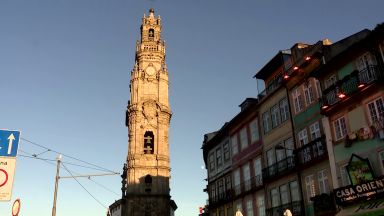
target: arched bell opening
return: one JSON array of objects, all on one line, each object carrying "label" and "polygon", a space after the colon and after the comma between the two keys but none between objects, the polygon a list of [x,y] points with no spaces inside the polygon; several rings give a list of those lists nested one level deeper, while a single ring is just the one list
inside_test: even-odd
[{"label": "arched bell opening", "polygon": [[154,40],[154,29],[149,29],[148,36],[149,34],[149,40],[152,41]]},{"label": "arched bell opening", "polygon": [[154,136],[152,132],[151,131],[147,131],[144,136],[144,154],[154,154]]}]

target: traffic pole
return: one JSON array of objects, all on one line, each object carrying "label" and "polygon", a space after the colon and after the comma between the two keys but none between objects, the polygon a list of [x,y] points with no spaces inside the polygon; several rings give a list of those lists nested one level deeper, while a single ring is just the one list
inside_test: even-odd
[{"label": "traffic pole", "polygon": [[54,200],[52,212],[52,216],[55,216],[56,214],[56,206],[57,194],[58,184],[59,176],[59,172],[60,164],[61,154],[55,159],[58,159],[57,170],[56,181],[55,185]]}]

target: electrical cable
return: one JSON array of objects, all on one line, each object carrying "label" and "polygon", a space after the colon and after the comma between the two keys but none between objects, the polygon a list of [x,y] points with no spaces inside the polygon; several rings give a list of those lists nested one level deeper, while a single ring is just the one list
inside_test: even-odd
[{"label": "electrical cable", "polygon": [[84,161],[70,156],[53,150],[38,144],[34,142],[28,140],[24,138],[19,138],[25,141],[38,146],[47,150],[47,151],[51,151],[56,153],[61,154],[72,159],[77,160],[84,163],[97,167],[109,172],[114,172],[114,171],[98,166]]},{"label": "electrical cable", "polygon": [[[76,180],[76,181],[88,194],[92,197],[100,204],[107,209],[109,208],[104,205],[90,193],[76,178],[73,179]],[[68,170],[64,164],[63,163],[64,168],[69,172],[72,177],[73,177],[72,173]]]},{"label": "electrical cable", "polygon": [[[45,159],[33,156],[33,157],[22,155],[18,155],[20,156],[34,159],[38,159],[48,163],[54,166],[58,166],[48,161],[55,161],[57,160],[53,160]],[[145,211],[152,213],[156,215],[157,212],[152,212],[135,203],[133,200],[122,197],[122,199],[124,199],[139,207]],[[119,196],[120,196],[119,194],[113,191],[102,185],[91,179],[88,180],[90,180],[98,185],[111,192]],[[73,176],[72,173],[79,175],[81,175],[80,174],[73,171],[68,170],[65,166],[63,162],[61,162],[61,163],[68,172]],[[94,197],[78,182],[76,178],[74,178],[88,193],[89,194],[104,207],[106,207],[102,204]],[[21,151],[27,154],[30,154],[26,152],[19,149],[19,151]],[[114,212],[113,214],[118,214]],[[61,165],[60,168],[62,168]],[[108,207],[107,209],[109,209]]]}]

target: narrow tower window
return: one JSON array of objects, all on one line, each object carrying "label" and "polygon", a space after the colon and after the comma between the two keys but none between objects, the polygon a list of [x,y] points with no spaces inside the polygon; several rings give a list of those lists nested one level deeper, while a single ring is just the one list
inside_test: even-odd
[{"label": "narrow tower window", "polygon": [[154,154],[154,136],[152,132],[148,131],[147,131],[144,136],[144,154]]},{"label": "narrow tower window", "polygon": [[152,41],[154,40],[154,29],[149,29],[149,40]]}]

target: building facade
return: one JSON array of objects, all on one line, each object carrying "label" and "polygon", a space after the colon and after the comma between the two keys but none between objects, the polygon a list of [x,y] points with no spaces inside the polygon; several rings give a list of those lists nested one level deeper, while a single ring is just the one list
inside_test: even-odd
[{"label": "building facade", "polygon": [[[232,216],[238,209],[246,216],[260,215],[283,216],[288,209],[293,215],[373,215],[384,215],[384,86],[384,24],[380,24],[372,31],[365,29],[334,43],[326,39],[313,44],[297,43],[289,49],[279,51],[254,77],[263,81],[265,89],[258,94],[258,99],[253,99],[255,103],[244,109],[215,133],[211,134],[210,141],[203,143],[204,157],[208,171],[208,186],[206,190],[209,194],[209,216]],[[228,157],[233,159],[220,169],[221,149],[228,149]],[[223,190],[219,189],[227,182],[231,182],[232,186],[224,187],[226,196],[220,196]],[[253,134],[257,128],[258,137],[256,141]],[[252,100],[247,99],[242,105],[247,104]]]}]

